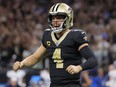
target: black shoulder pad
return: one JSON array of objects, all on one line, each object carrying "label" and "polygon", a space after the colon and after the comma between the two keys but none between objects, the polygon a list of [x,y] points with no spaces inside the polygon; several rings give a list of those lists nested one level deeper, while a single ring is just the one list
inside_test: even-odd
[{"label": "black shoulder pad", "polygon": [[73,34],[73,36],[76,42],[79,43],[80,43],[80,45],[84,43],[88,43],[89,42],[87,34],[84,30],[78,29],[75,29],[71,30]]}]

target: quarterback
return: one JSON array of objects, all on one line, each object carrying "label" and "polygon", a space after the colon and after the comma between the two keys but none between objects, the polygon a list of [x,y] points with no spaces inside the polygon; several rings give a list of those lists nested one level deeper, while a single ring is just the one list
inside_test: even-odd
[{"label": "quarterback", "polygon": [[[39,47],[37,51],[22,61],[16,61],[13,66],[13,69],[16,70],[24,67],[36,65],[35,64],[40,61],[43,56],[47,55],[48,59],[49,57],[49,61],[50,73],[51,83],[50,87],[81,87],[80,79],[80,75],[81,71],[91,69],[97,66],[97,61],[95,56],[89,45],[89,40],[88,40],[86,32],[80,29],[71,29],[71,28],[73,25],[73,11],[71,7],[64,3],[59,3],[55,4],[50,8],[48,16],[48,23],[50,27],[50,28],[45,30],[43,35],[42,42],[41,46]],[[87,60],[84,62],[82,62],[83,57],[84,58]]]}]

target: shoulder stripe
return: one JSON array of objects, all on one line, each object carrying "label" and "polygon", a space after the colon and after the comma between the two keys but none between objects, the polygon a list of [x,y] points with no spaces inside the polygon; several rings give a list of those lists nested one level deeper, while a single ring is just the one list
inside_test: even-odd
[{"label": "shoulder stripe", "polygon": [[85,43],[81,45],[78,50],[79,52],[83,47],[88,46],[90,45],[88,43]]}]

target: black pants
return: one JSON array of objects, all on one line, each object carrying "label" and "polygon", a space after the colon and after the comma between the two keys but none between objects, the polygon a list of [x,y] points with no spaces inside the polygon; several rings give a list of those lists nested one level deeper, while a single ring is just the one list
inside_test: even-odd
[{"label": "black pants", "polygon": [[60,85],[55,85],[51,84],[50,87],[83,87],[79,84],[72,84]]}]

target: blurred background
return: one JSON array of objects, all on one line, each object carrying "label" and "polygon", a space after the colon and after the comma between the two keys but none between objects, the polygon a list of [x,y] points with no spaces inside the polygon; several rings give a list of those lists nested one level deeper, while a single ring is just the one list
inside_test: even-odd
[{"label": "blurred background", "polygon": [[40,45],[43,32],[47,27],[48,29],[48,12],[51,6],[55,3],[60,2],[64,2],[71,6],[73,8],[74,14],[74,24],[73,28],[75,29],[77,28],[85,30],[88,34],[88,39],[89,37],[91,47],[93,50],[97,58],[99,64],[96,68],[91,70],[82,72],[82,87],[116,87],[116,0],[0,0],[0,87],[49,87],[50,80],[49,75],[49,69],[48,65],[49,61],[47,58],[43,60],[31,68],[25,68],[17,71],[13,71],[12,68],[12,64],[16,61],[20,61],[34,52],[35,52]]}]

